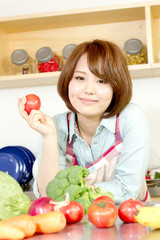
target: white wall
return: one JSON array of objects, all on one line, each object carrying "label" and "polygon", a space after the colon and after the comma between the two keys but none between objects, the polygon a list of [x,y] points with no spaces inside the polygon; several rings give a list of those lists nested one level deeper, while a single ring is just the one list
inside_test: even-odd
[{"label": "white wall", "polygon": [[[18,112],[17,103],[18,97],[21,97],[29,93],[34,93],[40,96],[42,103],[41,110],[51,116],[58,113],[68,110],[59,96],[58,97],[56,86],[45,86],[43,87],[32,87],[28,88],[8,89],[0,90],[0,111],[1,115],[0,120],[0,147],[19,144],[27,147],[36,154],[38,145],[39,138],[39,134],[33,130],[29,128],[27,124],[21,117]],[[155,153],[156,153],[160,156],[159,138],[160,134],[160,129],[159,125],[160,121],[160,96],[159,92],[160,88],[160,78],[149,78],[147,79],[137,79],[133,80],[133,96],[132,101],[140,105],[144,111],[147,117],[150,126],[151,136],[151,146]]]},{"label": "white wall", "polygon": [[132,102],[134,102],[140,105],[144,111],[148,120],[150,129],[151,141],[151,149],[160,157],[159,137],[160,131],[160,125],[159,127],[160,121],[160,93],[159,95],[160,89],[160,76],[156,78],[139,79],[133,80],[133,95]]},{"label": "white wall", "polygon": [[[26,0],[28,1],[22,0],[1,0],[0,3],[0,17],[7,16],[12,16],[16,15],[27,14],[45,12],[59,11],[69,9],[74,9],[92,7],[110,5],[128,3],[140,2],[140,1],[140,0],[59,0]],[[150,1],[148,0],[141,0],[143,2]],[[153,0],[151,0],[151,1],[155,1]]]},{"label": "white wall", "polygon": [[[67,110],[64,104],[60,98],[57,93],[56,86],[46,86],[42,87],[23,88],[13,89],[8,89],[0,90],[0,147],[19,144],[28,147],[36,155],[38,148],[39,135],[27,126],[26,122],[22,119],[18,113],[17,104],[17,98],[30,93],[34,93],[40,96],[42,101],[42,105],[41,110],[51,116],[57,113]],[[111,0],[113,1],[105,0],[76,0],[61,0],[57,1],[53,0],[30,0],[26,1],[22,0],[7,0],[3,1],[1,0],[0,5],[0,17],[5,16],[18,15],[31,13],[44,12],[57,11],[67,9],[72,9],[108,5],[113,4],[117,4],[133,2],[139,2],[139,0]],[[151,133],[151,146],[154,152],[160,156],[159,139],[160,133],[160,129],[159,125],[160,121],[160,96],[159,92],[160,86],[160,78],[149,78],[147,79],[139,79],[133,80],[133,97],[132,101],[140,105],[145,112],[149,122]]]}]

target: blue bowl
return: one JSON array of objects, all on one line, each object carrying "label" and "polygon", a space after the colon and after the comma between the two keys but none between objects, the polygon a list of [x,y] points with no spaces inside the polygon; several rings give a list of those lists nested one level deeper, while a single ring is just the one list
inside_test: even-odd
[{"label": "blue bowl", "polygon": [[33,165],[31,160],[27,153],[22,149],[15,146],[8,146],[0,149],[0,153],[8,153],[12,155],[16,158],[16,157],[19,158],[20,163],[21,161],[21,166],[23,170],[23,178],[22,178],[20,183],[23,184],[27,183],[29,182],[29,178],[31,174],[32,170],[32,165]]},{"label": "blue bowl", "polygon": [[[31,151],[27,148],[23,146],[16,146],[16,147],[21,149],[25,151],[28,155],[29,156],[31,163],[30,161],[31,165],[31,169],[32,168],[35,160],[35,157]],[[32,172],[31,170],[30,175],[28,179],[28,183],[33,177]]]},{"label": "blue bowl", "polygon": [[23,170],[22,165],[19,159],[11,154],[7,153],[4,153],[0,152],[0,171],[2,171],[9,174],[10,175],[20,184],[22,180],[23,176]]}]

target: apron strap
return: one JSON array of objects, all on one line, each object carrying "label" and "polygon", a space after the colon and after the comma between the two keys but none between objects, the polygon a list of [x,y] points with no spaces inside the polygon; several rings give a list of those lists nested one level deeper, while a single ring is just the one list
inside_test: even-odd
[{"label": "apron strap", "polygon": [[146,202],[148,198],[149,194],[148,190],[147,188],[145,197],[142,201],[141,199],[142,202]]},{"label": "apron strap", "polygon": [[71,113],[70,113],[68,114],[67,115],[68,129],[67,145],[66,148],[66,155],[68,155],[68,159],[70,159],[73,163],[73,165],[78,165],[78,164],[75,154],[73,152],[73,138],[71,142],[69,142],[69,125]]},{"label": "apron strap", "polygon": [[122,141],[122,140],[119,127],[119,114],[117,114],[116,119],[115,133],[115,141],[117,142]]}]

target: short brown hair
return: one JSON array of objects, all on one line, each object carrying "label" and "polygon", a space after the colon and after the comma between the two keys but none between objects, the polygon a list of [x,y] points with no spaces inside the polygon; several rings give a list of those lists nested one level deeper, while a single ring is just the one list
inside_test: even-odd
[{"label": "short brown hair", "polygon": [[122,109],[129,103],[132,96],[132,83],[125,58],[121,50],[117,45],[113,43],[108,41],[98,40],[94,40],[92,41],[88,41],[80,44],[75,47],[63,68],[61,73],[59,79],[57,87],[59,94],[64,101],[67,107],[72,111],[76,113],[76,109],[74,109],[70,102],[68,95],[68,85],[72,78],[78,61],[81,56],[85,53],[87,53],[88,65],[89,69],[93,74],[101,79],[107,80],[110,84],[113,90],[113,97],[111,102],[109,106],[106,110],[107,115],[104,117],[111,117],[121,112]]}]

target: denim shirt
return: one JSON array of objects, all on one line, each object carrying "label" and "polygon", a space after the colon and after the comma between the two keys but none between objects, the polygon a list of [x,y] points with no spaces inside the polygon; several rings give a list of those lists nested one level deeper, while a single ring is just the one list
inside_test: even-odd
[{"label": "denim shirt", "polygon": [[[144,179],[147,168],[149,157],[150,148],[149,133],[149,127],[145,115],[137,104],[129,103],[122,111],[119,116],[119,123],[120,133],[123,141],[119,161],[114,170],[114,180],[107,182],[100,182],[95,184],[96,187],[101,187],[114,194],[114,199],[116,204],[120,204],[121,202],[130,198],[136,199],[139,193],[142,181]],[[85,167],[96,160],[114,144],[115,140],[115,132],[116,116],[102,120],[97,129],[92,139],[90,147],[79,135],[75,129],[75,114],[71,113],[69,129],[69,141],[73,140],[73,150],[79,165]],[[53,117],[53,120],[56,126],[58,139],[59,159],[60,169],[66,168],[66,148],[68,133],[67,111],[66,113],[59,114]],[[42,146],[42,138],[40,144],[40,150],[36,161],[38,162],[37,171],[40,161]],[[36,181],[34,182],[34,191],[35,195],[38,195]]]}]

